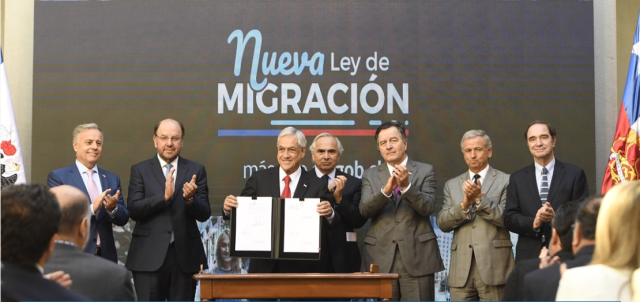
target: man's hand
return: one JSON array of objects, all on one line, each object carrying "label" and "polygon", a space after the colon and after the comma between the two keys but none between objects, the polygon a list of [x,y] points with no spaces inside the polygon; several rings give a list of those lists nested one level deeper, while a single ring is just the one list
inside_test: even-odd
[{"label": "man's hand", "polygon": [[[118,199],[120,194],[120,191],[118,190],[115,195],[111,196],[111,195],[106,194],[103,201],[105,208],[108,212],[112,212],[116,207],[118,203]],[[109,191],[110,189],[106,190]]]},{"label": "man's hand", "polygon": [[172,168],[169,173],[166,180],[165,185],[165,189],[164,200],[167,202],[171,199],[175,191],[173,174],[175,173],[175,168]]},{"label": "man's hand", "polygon": [[231,195],[230,195],[226,197],[224,201],[223,207],[225,211],[230,212],[231,210],[231,208],[237,208],[238,206],[237,198],[235,196]]},{"label": "man's hand", "polygon": [[392,174],[383,188],[383,193],[388,196],[393,192],[398,185],[396,179],[394,175]]},{"label": "man's hand", "polygon": [[69,274],[67,274],[63,271],[57,271],[44,275],[45,278],[55,282],[64,287],[68,289],[69,289],[72,284],[72,281]]},{"label": "man's hand", "polygon": [[407,166],[401,165],[395,165],[393,173],[399,186],[401,187],[401,190],[406,190],[409,185],[409,181],[408,178],[411,174],[406,167]]},{"label": "man's hand", "polygon": [[195,184],[196,179],[196,175],[193,175],[193,176],[190,182],[184,184],[183,189],[183,196],[185,200],[191,199],[194,195],[196,191],[197,187],[196,182]]},{"label": "man's hand", "polygon": [[481,186],[482,185],[478,184],[477,185],[470,180],[466,180],[463,184],[462,189],[465,195],[464,196],[463,203],[460,205],[462,206],[465,211],[469,206],[474,204],[476,199],[482,197]]},{"label": "man's hand", "polygon": [[549,202],[546,202],[538,211],[534,220],[534,222],[533,227],[537,229],[538,228],[543,224],[541,223],[550,222],[551,222],[555,214],[555,213]]},{"label": "man's hand", "polygon": [[335,187],[335,192],[334,190],[333,195],[336,201],[336,203],[340,203],[342,199],[342,195],[344,187],[346,186],[347,178],[342,175],[338,175],[334,180],[329,186],[329,190],[331,190]]},{"label": "man's hand", "polygon": [[330,217],[333,211],[333,210],[329,201],[321,201],[317,206],[317,211],[320,216],[323,216]]},{"label": "man's hand", "polygon": [[98,213],[99,210],[104,201],[107,195],[111,190],[112,189],[108,189],[104,191],[93,201],[92,206],[93,213]]}]

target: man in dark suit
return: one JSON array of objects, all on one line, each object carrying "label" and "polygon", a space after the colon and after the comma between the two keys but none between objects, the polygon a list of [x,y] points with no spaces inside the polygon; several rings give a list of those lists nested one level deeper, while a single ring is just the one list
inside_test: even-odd
[{"label": "man in dark suit", "polygon": [[1,271],[1,295],[2,301],[81,301],[86,299],[74,293],[54,282],[43,277],[43,267],[50,257],[54,249],[54,235],[58,230],[62,214],[55,197],[46,186],[35,184],[28,185],[15,185],[3,188],[1,196],[0,210],[1,216],[0,223],[2,232],[0,257],[2,262]]},{"label": "man in dark suit", "polygon": [[509,231],[519,234],[518,242],[516,248],[516,262],[538,257],[542,246],[547,246],[551,237],[551,230],[550,223],[554,216],[554,212],[563,203],[574,200],[582,200],[588,196],[588,185],[585,173],[581,168],[555,159],[554,154],[554,149],[556,141],[556,129],[547,122],[539,121],[533,121],[524,133],[535,163],[512,174],[507,189],[507,202],[504,215],[504,223]]},{"label": "man in dark suit", "polygon": [[[548,251],[550,256],[545,255],[545,257],[528,259],[518,262],[513,270],[509,275],[506,282],[504,296],[502,300],[507,301],[524,301],[524,296],[525,276],[529,273],[540,269],[549,265],[553,262],[558,261],[564,262],[573,258],[572,244],[573,236],[573,228],[576,215],[581,204],[576,201],[571,201],[560,206],[556,212],[552,222],[553,227],[550,247]],[[546,247],[541,250],[546,252]]]},{"label": "man in dark suit", "polygon": [[62,212],[62,218],[58,233],[54,236],[55,246],[53,254],[44,267],[45,274],[60,270],[70,275],[73,281],[71,285],[70,290],[95,301],[132,301],[136,299],[130,274],[126,268],[105,259],[97,258],[92,255],[82,252],[82,248],[88,242],[91,217],[90,204],[86,194],[73,186],[63,185],[51,189],[52,193],[56,196]]},{"label": "man in dark suit", "polygon": [[365,244],[363,259],[364,267],[368,268],[372,264],[379,264],[381,273],[399,273],[402,278],[393,282],[392,300],[433,301],[435,297],[434,274],[444,269],[437,242],[437,238],[429,217],[435,211],[436,177],[433,166],[409,159],[406,152],[408,144],[404,126],[396,122],[386,122],[376,129],[375,138],[379,151],[386,163],[366,170],[362,179],[362,200],[359,206],[362,216],[372,219],[371,226],[364,240]]},{"label": "man in dark suit", "polygon": [[97,124],[92,123],[77,126],[73,132],[73,147],[76,153],[76,160],[74,164],[49,173],[47,182],[50,187],[62,185],[70,185],[79,189],[89,197],[92,207],[91,228],[89,240],[84,250],[85,252],[97,255],[117,263],[117,254],[111,225],[124,226],[129,220],[129,212],[125,206],[123,197],[120,193],[121,189],[120,178],[116,175],[105,170],[98,168],[97,163],[100,158],[103,144],[103,135]]},{"label": "man in dark suit", "polygon": [[361,194],[361,180],[336,169],[337,164],[344,150],[338,138],[328,133],[322,133],[317,136],[309,147],[315,166],[310,172],[327,182],[333,193],[335,201],[334,210],[340,216],[342,224],[326,233],[328,237],[330,259],[332,271],[338,273],[348,273],[361,271],[361,256],[356,240],[356,234],[353,228],[361,228],[368,220],[360,214],[359,209]]},{"label": "man in dark suit", "polygon": [[[306,147],[306,138],[302,132],[292,127],[287,127],[280,132],[277,142],[279,166],[254,172],[248,180],[240,196],[264,197],[268,196],[276,198],[320,198],[321,202],[317,206],[317,211],[320,216],[327,217],[322,219],[321,232],[326,232],[329,227],[334,228],[341,223],[339,214],[334,215],[331,201],[331,195],[326,184],[314,174],[303,169],[300,164],[305,155]],[[329,250],[327,242],[323,241],[321,245],[321,259],[317,261],[291,260],[251,259],[249,267],[249,273],[297,273],[330,272],[329,255],[325,251]],[[230,195],[225,198],[223,215],[228,220],[231,208],[238,207],[237,197]],[[321,235],[326,238],[326,234]]]},{"label": "man in dark suit", "polygon": [[166,119],[155,125],[153,140],[158,153],[150,159],[132,166],[127,206],[136,225],[133,231],[126,266],[133,274],[138,300],[194,300],[197,282],[191,276],[199,271],[201,263],[206,269],[207,263],[196,220],[204,223],[211,215],[208,195],[207,178],[204,166],[179,156],[183,144],[185,132],[183,124],[172,119]]},{"label": "man in dark suit", "polygon": [[[591,262],[595,246],[595,238],[596,224],[602,198],[596,197],[583,202],[577,214],[573,230],[574,234],[571,243],[572,250],[575,255],[572,259],[565,261],[567,268],[573,268],[587,265]],[[525,275],[523,293],[525,301],[555,301],[561,276],[560,269],[560,263],[555,263],[547,267],[530,273]]]}]

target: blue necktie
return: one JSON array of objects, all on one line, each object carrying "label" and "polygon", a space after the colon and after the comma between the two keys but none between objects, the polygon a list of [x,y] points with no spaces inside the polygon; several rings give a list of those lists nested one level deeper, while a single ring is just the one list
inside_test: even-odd
[{"label": "blue necktie", "polygon": [[540,191],[540,195],[541,203],[544,205],[547,201],[548,194],[549,190],[548,177],[548,171],[546,167],[545,166],[542,170],[542,182]]},{"label": "blue necktie", "polygon": [[473,176],[474,180],[474,184],[478,185],[478,181],[480,177],[481,178],[482,177],[478,174],[476,174]]}]

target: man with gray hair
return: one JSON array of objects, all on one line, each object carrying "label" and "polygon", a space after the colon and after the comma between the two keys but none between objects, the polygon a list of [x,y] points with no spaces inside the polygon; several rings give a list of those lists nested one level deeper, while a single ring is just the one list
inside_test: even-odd
[{"label": "man with gray hair", "polygon": [[323,241],[328,241],[332,272],[341,273],[349,273],[361,271],[361,257],[357,243],[354,228],[361,228],[368,220],[359,213],[359,206],[361,195],[361,180],[336,168],[344,149],[338,138],[328,133],[320,133],[314,140],[310,146],[310,150],[315,167],[310,171],[323,181],[332,190],[335,201],[334,209],[341,217],[342,224],[338,227],[327,232],[327,238],[322,238]]},{"label": "man with gray hair", "polygon": [[470,130],[463,135],[461,142],[461,150],[469,170],[445,183],[443,206],[437,217],[437,224],[443,232],[455,231],[451,246],[451,262],[448,283],[451,288],[451,301],[498,301],[502,298],[507,277],[515,265],[509,231],[505,227],[502,219],[506,201],[509,175],[492,168],[488,162],[492,155],[492,145],[489,136],[482,130]]},{"label": "man with gray hair", "polygon": [[45,273],[61,270],[70,275],[73,281],[69,290],[95,301],[132,301],[136,299],[130,274],[127,269],[110,261],[92,256],[81,251],[88,242],[91,216],[89,200],[85,194],[77,188],[67,185],[60,185],[49,190],[55,195],[61,210],[62,216],[58,233],[54,235],[55,243],[53,254],[44,267]]},{"label": "man with gray hair", "polygon": [[[332,205],[333,200],[326,184],[313,173],[305,171],[300,165],[306,151],[306,138],[302,132],[292,127],[287,127],[280,132],[277,141],[277,157],[279,165],[275,167],[254,172],[248,180],[240,195],[255,197],[270,196],[276,198],[320,198],[321,202],[317,206],[318,215],[326,217],[322,222],[321,232],[325,233],[329,227],[334,228],[341,223],[340,215],[334,213]],[[297,273],[330,272],[328,249],[327,240],[321,242],[321,261],[284,260],[262,259],[252,259],[249,268],[249,273]],[[237,197],[230,195],[225,198],[223,212],[225,219],[229,219],[231,208],[238,207]],[[321,236],[326,237],[326,233]]]},{"label": "man with gray hair", "polygon": [[124,204],[119,176],[98,167],[96,163],[100,160],[103,143],[103,134],[96,123],[78,125],[73,131],[73,139],[72,144],[76,154],[76,160],[74,164],[49,173],[47,182],[50,187],[55,187],[61,185],[70,185],[79,189],[88,196],[91,203],[91,223],[89,240],[85,247],[84,251],[117,263],[117,252],[113,236],[112,225],[123,226],[129,221],[129,212]]}]

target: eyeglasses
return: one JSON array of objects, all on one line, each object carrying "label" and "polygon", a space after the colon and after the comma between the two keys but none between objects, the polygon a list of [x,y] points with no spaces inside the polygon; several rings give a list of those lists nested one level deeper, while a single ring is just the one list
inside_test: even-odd
[{"label": "eyeglasses", "polygon": [[182,139],[182,137],[180,136],[169,137],[165,136],[160,136],[154,135],[162,142],[166,142],[170,139],[173,143],[176,143]]}]

